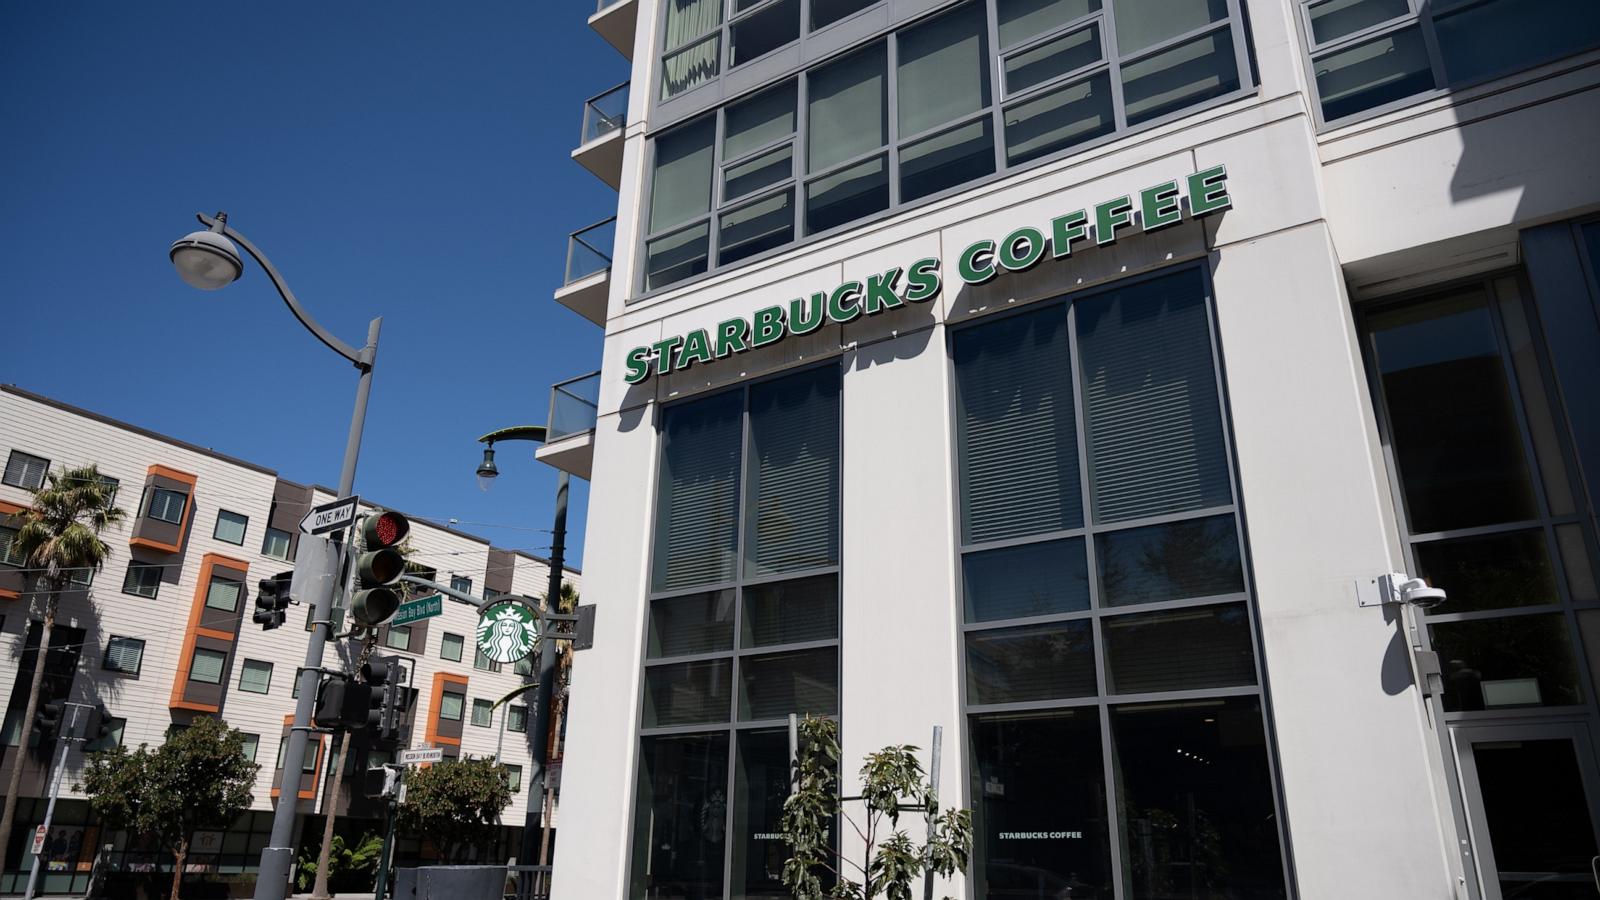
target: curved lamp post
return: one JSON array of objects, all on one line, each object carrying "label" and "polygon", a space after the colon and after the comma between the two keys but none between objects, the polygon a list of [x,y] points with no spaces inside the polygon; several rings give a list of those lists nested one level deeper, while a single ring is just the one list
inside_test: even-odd
[{"label": "curved lamp post", "polygon": [[[557,647],[546,620],[540,634],[538,682],[530,732],[533,737],[531,772],[527,782],[530,799],[536,796],[541,798],[537,823],[531,802],[519,858],[525,859],[532,855],[529,844],[536,825],[542,835],[538,858],[540,866],[547,864],[548,836],[543,800],[548,761],[552,696],[557,664]],[[564,546],[570,476],[566,471],[558,471],[558,477],[545,612],[552,613],[561,596],[564,566]],[[547,437],[546,426],[525,425],[505,428],[484,435],[477,440],[485,445],[484,456],[476,471],[479,487],[485,490],[499,473],[494,458],[494,443],[501,441],[528,441],[544,443]]]},{"label": "curved lamp post", "polygon": [[[168,255],[183,280],[195,288],[212,292],[227,286],[242,276],[243,263],[235,244],[241,247],[261,266],[292,313],[318,340],[353,364],[360,373],[355,405],[340,476],[339,496],[352,495],[382,317],[370,320],[366,344],[359,349],[345,343],[327,331],[306,312],[274,266],[256,246],[227,224],[227,214],[220,212],[213,218],[197,213],[197,219],[208,228],[188,234],[172,244]],[[254,900],[285,900],[293,857],[291,843],[302,767],[325,644],[329,638],[332,588],[314,597],[313,630],[309,638],[304,664],[298,673],[299,696],[283,762],[283,776],[269,844],[262,852]]]}]

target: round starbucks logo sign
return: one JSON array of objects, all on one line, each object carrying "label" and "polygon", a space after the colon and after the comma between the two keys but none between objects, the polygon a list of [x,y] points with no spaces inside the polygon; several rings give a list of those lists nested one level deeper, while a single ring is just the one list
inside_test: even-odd
[{"label": "round starbucks logo sign", "polygon": [[477,647],[488,659],[500,663],[513,663],[529,655],[538,637],[538,621],[536,612],[529,605],[516,601],[500,601],[483,608],[477,627]]}]

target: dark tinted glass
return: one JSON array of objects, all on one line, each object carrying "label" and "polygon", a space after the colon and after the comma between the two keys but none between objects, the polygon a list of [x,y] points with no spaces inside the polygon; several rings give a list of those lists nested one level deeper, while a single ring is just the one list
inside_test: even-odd
[{"label": "dark tinted glass", "polygon": [[1008,58],[1003,64],[1006,93],[1015,93],[1101,60],[1101,44],[1098,24],[1057,37]]},{"label": "dark tinted glass", "polygon": [[1092,696],[1097,691],[1090,622],[1082,620],[1045,625],[973,632],[966,635],[967,703],[975,705]]},{"label": "dark tinted glass", "polygon": [[670,408],[663,413],[663,444],[656,527],[653,584],[656,591],[732,580],[736,559],[743,392],[731,391]]},{"label": "dark tinted glass", "polygon": [[741,732],[737,739],[733,812],[733,898],[788,898],[792,895],[783,888],[782,871],[791,850],[781,837],[783,805],[789,794],[789,750],[787,729]]},{"label": "dark tinted glass", "polygon": [[746,576],[812,569],[837,563],[839,526],[840,368],[835,364],[752,385],[749,392],[750,452],[748,497],[754,506],[753,515],[747,515]]},{"label": "dark tinted glass", "polygon": [[726,265],[789,243],[794,239],[794,225],[793,190],[788,190],[769,196],[723,214],[719,218],[720,225],[718,258],[720,264]]},{"label": "dark tinted glass", "polygon": [[952,342],[958,400],[958,433],[962,502],[962,541],[969,544],[1082,526],[1082,504],[1065,307],[1056,305],[956,332]]},{"label": "dark tinted glass", "polygon": [[630,896],[636,900],[664,896],[693,900],[721,900],[723,895],[726,831],[724,815],[728,768],[728,736],[724,733],[708,735],[642,737],[634,825]]},{"label": "dark tinted glass", "polygon": [[1256,682],[1248,615],[1242,603],[1112,617],[1102,621],[1109,692],[1122,694],[1249,685]]},{"label": "dark tinted glass", "polygon": [[963,561],[965,620],[975,622],[1051,614],[1088,609],[1090,604],[1084,542],[1081,537],[1067,540],[1041,543],[965,554]]},{"label": "dark tinted glass", "polygon": [[740,660],[741,686],[739,705],[739,721],[750,721],[785,718],[792,712],[800,715],[829,716],[838,713],[838,651],[834,646],[817,649],[779,653],[765,656],[747,657]]},{"label": "dark tinted glass", "polygon": [[1075,305],[1091,489],[1096,522],[1112,522],[1223,505],[1232,501],[1217,390],[1203,275],[1192,269],[1093,296]]},{"label": "dark tinted glass", "polygon": [[1502,893],[1504,898],[1581,898],[1591,890],[1589,862],[1598,852],[1574,742],[1567,738],[1553,739],[1485,742],[1474,744],[1472,751]]},{"label": "dark tinted glass", "polygon": [[1006,108],[1004,115],[1004,133],[1008,165],[1016,165],[1110,133],[1115,129],[1115,125],[1109,75],[1103,72]]},{"label": "dark tinted glass", "polygon": [[1558,614],[1541,614],[1485,620],[1433,624],[1428,626],[1442,665],[1445,685],[1443,700],[1446,711],[1479,710],[1518,707],[1573,705],[1583,702],[1571,640],[1564,616]]},{"label": "dark tinted glass", "polygon": [[889,183],[885,156],[879,156],[810,182],[807,189],[806,225],[808,233],[817,233],[855,220],[887,208],[889,204]]},{"label": "dark tinted glass", "polygon": [[682,231],[649,241],[646,246],[646,289],[656,289],[707,271],[710,223],[701,223]]},{"label": "dark tinted glass", "polygon": [[776,4],[731,25],[730,53],[732,66],[741,65],[797,40],[799,31],[799,0],[780,0]]},{"label": "dark tinted glass", "polygon": [[1325,2],[1310,4],[1308,11],[1314,44],[1333,41],[1380,23],[1409,14],[1409,0],[1325,0]]},{"label": "dark tinted glass", "polygon": [[645,668],[644,727],[653,727],[728,721],[731,695],[731,661],[727,659],[712,660],[654,666]]},{"label": "dark tinted glass", "polygon": [[649,638],[646,656],[654,658],[696,654],[731,649],[733,644],[734,594],[730,589],[655,600],[651,603]]},{"label": "dark tinted glass", "polygon": [[1119,809],[1123,825],[1120,856],[1129,863],[1124,872],[1126,896],[1156,900],[1268,900],[1286,897],[1260,705],[1254,697],[1114,708],[1112,730]]},{"label": "dark tinted glass", "polygon": [[994,145],[991,119],[986,116],[977,121],[903,147],[900,154],[901,202],[909,202],[993,173],[995,169]]},{"label": "dark tinted glass", "polygon": [[1045,900],[1113,897],[1098,709],[1091,708],[1043,713],[974,716],[971,721],[971,741],[974,856],[970,871],[977,887],[976,897]]},{"label": "dark tinted glass", "polygon": [[821,28],[860,10],[876,4],[882,0],[812,0],[810,6],[812,18],[811,29]]},{"label": "dark tinted glass", "polygon": [[1096,537],[1097,560],[1100,570],[1100,602],[1104,607],[1240,593],[1245,589],[1234,516],[1225,515],[1101,534]]},{"label": "dark tinted glass", "polygon": [[1231,31],[1225,28],[1132,63],[1125,63],[1121,69],[1128,125],[1136,125],[1234,91],[1239,88],[1238,62],[1235,58]]},{"label": "dark tinted glass", "polygon": [[743,648],[832,639],[838,636],[838,598],[836,575],[823,576],[744,588]]},{"label": "dark tinted glass", "polygon": [[1490,313],[1480,288],[1428,300],[1372,315],[1370,325],[1411,532],[1424,533],[1530,519],[1538,516],[1511,396]]},{"label": "dark tinted glass", "polygon": [[1332,121],[1433,89],[1436,85],[1423,37],[1419,28],[1412,27],[1387,34],[1381,37],[1319,58],[1313,64],[1324,120]]},{"label": "dark tinted glass", "polygon": [[1435,17],[1435,30],[1448,79],[1453,83],[1475,80],[1582,50],[1600,40],[1600,5],[1588,0],[1495,0]]},{"label": "dark tinted glass", "polygon": [[1560,600],[1546,540],[1542,531],[1526,531],[1512,533],[1418,543],[1413,547],[1420,576],[1448,593],[1448,601],[1432,611],[1441,614],[1554,603]]}]

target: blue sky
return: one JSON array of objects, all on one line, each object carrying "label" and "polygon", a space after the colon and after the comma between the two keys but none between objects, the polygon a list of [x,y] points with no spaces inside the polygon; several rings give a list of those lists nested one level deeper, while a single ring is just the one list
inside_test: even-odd
[{"label": "blue sky", "polygon": [[[193,213],[222,211],[274,261],[303,303],[334,333],[359,346],[373,314],[385,318],[357,489],[367,498],[420,515],[458,520],[499,545],[546,553],[555,470],[532,461],[530,444],[499,447],[501,476],[488,494],[476,488],[477,435],[505,425],[545,422],[550,384],[598,368],[602,332],[551,299],[561,280],[567,232],[615,213],[616,194],[568,158],[579,136],[582,101],[629,77],[626,61],[585,26],[585,2],[477,0],[465,3],[21,3],[0,5],[0,304],[6,321],[0,380],[274,468],[290,480],[336,485],[355,386],[355,370],[299,327],[253,262],[239,283],[211,294],[183,285],[165,257],[171,241],[198,227]],[[570,541],[580,562],[587,485],[575,480]]]}]

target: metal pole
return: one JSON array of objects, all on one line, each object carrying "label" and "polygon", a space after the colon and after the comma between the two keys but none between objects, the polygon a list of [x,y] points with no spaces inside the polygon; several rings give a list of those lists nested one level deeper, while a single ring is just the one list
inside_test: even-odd
[{"label": "metal pole", "polygon": [[[72,718],[70,723],[66,723],[61,733],[61,747],[52,782],[50,797],[42,825],[47,836],[52,822],[54,808],[58,797],[68,752],[75,733],[80,710],[85,708],[78,704],[68,704],[72,710]],[[41,866],[41,856],[35,853],[25,894],[26,900],[33,900]],[[22,765],[20,757],[16,765]]]},{"label": "metal pole", "polygon": [[[262,851],[253,900],[285,900],[293,861],[292,843],[300,781],[324,649],[329,636],[334,586],[331,582],[313,598],[313,627],[302,667],[298,673],[299,696],[284,758],[282,774],[269,844]],[[355,474],[366,415],[382,317],[369,322],[368,341],[357,364],[361,373],[341,472],[339,491],[341,498],[353,492]]]},{"label": "metal pole", "polygon": [[[549,621],[545,620],[544,632],[540,637],[539,677],[531,731],[534,741],[531,754],[531,773],[528,782],[528,794],[530,798],[544,795],[550,737],[551,707],[558,655],[556,642],[549,633]],[[560,599],[563,581],[564,551],[568,498],[569,474],[559,471],[552,535],[549,578],[545,608],[545,612],[553,612]],[[547,844],[543,834],[549,825],[541,804],[537,812],[530,806],[525,823],[521,858],[535,857],[531,837],[536,825],[541,831],[541,844]],[[548,861],[540,858],[541,865]]]},{"label": "metal pole", "polygon": [[[930,790],[927,800],[925,814],[927,839],[930,844],[935,833],[935,818],[938,813],[938,792],[942,759],[942,725],[933,725],[930,769],[928,773]],[[923,896],[925,900],[933,900],[933,873],[931,869],[925,869]]]},{"label": "metal pole", "polygon": [[393,846],[396,815],[396,798],[392,796],[385,798],[385,810],[386,814],[385,833],[379,860],[377,876],[374,889],[374,900],[384,900],[389,876],[389,868]]}]

